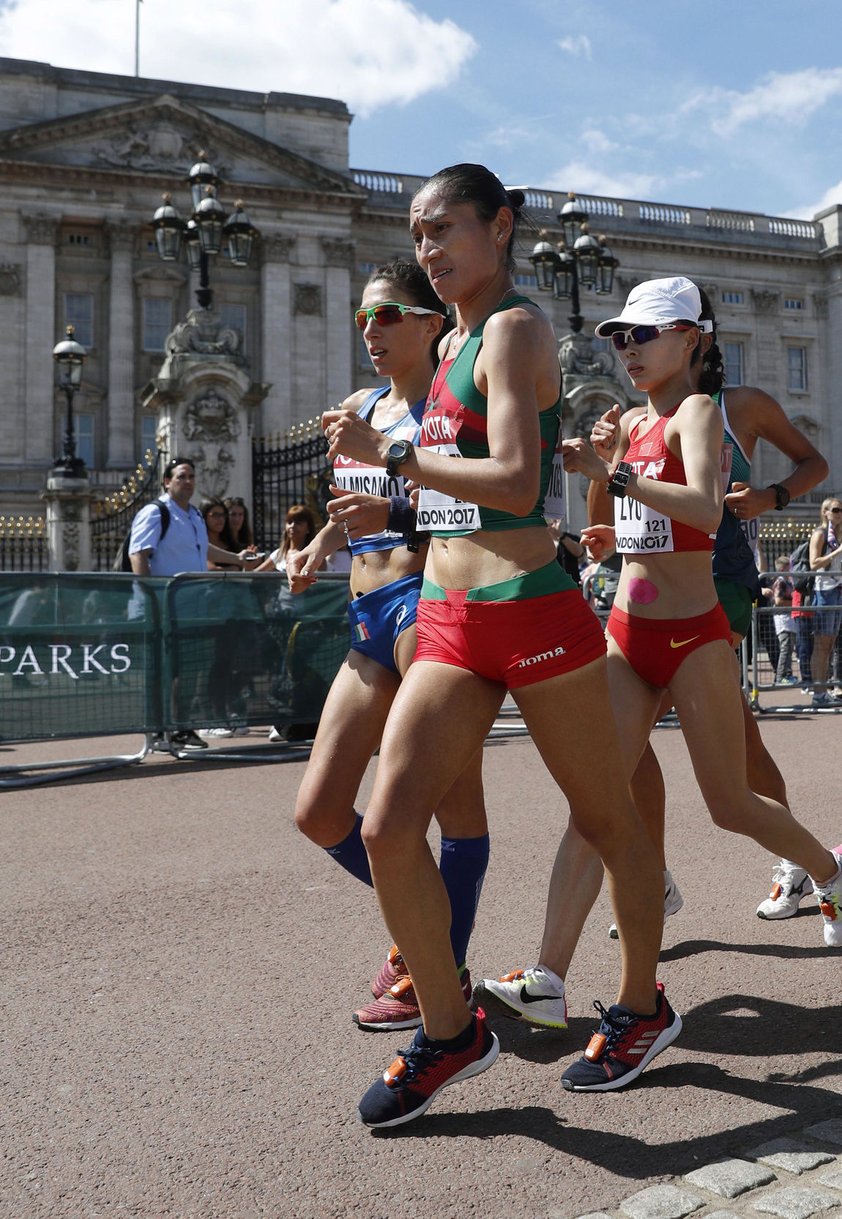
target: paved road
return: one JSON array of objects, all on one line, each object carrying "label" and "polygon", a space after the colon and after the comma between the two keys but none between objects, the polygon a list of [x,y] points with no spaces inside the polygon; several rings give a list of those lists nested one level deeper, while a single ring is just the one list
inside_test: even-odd
[{"label": "paved road", "polygon": [[[362,1034],[349,1021],[388,945],[373,899],[295,832],[290,819],[303,762],[220,764],[152,757],[130,771],[0,795],[4,850],[1,865],[4,1152],[0,1176],[0,1216],[21,1219],[122,1215],[206,1219],[417,1219],[574,1218],[594,1211],[654,1218],[735,1210],[736,1204],[683,1177],[727,1155],[759,1162],[752,1150],[786,1135],[805,1139],[838,1176],[828,1195],[842,1206],[842,955],[824,949],[818,912],[811,900],[794,921],[764,924],[753,912],[768,888],[771,861],[750,843],[713,829],[701,804],[679,732],[659,729],[655,741],[669,780],[669,857],[687,904],[666,926],[661,976],[686,1023],[682,1037],[628,1092],[598,1096],[566,1094],[558,1078],[569,1057],[581,1052],[593,1023],[592,999],[612,999],[619,961],[605,898],[594,911],[570,975],[571,1029],[561,1034],[498,1021],[503,1052],[491,1071],[445,1093],[420,1122],[390,1137],[368,1133],[354,1118],[357,1097],[403,1043],[402,1034]],[[537,945],[548,873],[565,810],[527,738],[489,743],[485,764],[493,853],[470,959],[475,977],[529,962]],[[825,714],[765,720],[763,732],[789,778],[794,805],[828,844],[842,839],[839,760],[842,719]],[[777,1180],[743,1196],[754,1199],[792,1182],[781,1168]],[[802,1133],[821,1122],[837,1146]],[[0,765],[21,753],[0,746]],[[61,756],[67,745],[36,748]]]}]

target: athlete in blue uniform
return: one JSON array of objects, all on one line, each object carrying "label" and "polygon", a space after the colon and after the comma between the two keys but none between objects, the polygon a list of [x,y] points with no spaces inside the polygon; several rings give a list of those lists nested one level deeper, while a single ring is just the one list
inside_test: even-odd
[{"label": "athlete in blue uniform", "polygon": [[[296,825],[350,873],[371,886],[372,880],[354,801],[372,754],[377,749],[388,712],[416,649],[416,614],[428,541],[414,533],[414,514],[408,507],[407,489],[402,473],[337,455],[334,461],[334,501],[329,505],[330,521],[309,546],[288,559],[287,570],[294,593],[312,583],[325,559],[347,541],[352,553],[349,652],[329,692],[296,804]],[[355,316],[377,375],[390,378],[388,386],[353,394],[343,404],[399,448],[417,442],[438,339],[447,323],[446,310],[415,263],[398,262],[378,267],[370,278]],[[450,944],[466,998],[472,991],[464,960],[490,852],[481,778],[481,750],[477,752],[438,807],[436,815],[442,832],[439,870],[450,901]],[[379,1030],[414,1028],[422,1022],[418,1002],[401,953],[395,945],[371,984],[374,1000],[352,1017],[361,1028]]]}]

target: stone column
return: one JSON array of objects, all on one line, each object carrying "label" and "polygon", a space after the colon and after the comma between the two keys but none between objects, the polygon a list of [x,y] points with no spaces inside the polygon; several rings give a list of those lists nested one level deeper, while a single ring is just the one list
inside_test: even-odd
[{"label": "stone column", "polygon": [[326,372],[326,406],[332,406],[344,400],[353,384],[352,344],[353,338],[351,319],[351,273],[354,263],[355,252],[353,243],[345,240],[323,238],[322,245],[327,263],[325,281],[326,308],[325,358]]},{"label": "stone column", "polygon": [[266,432],[287,430],[293,422],[292,366],[290,347],[292,323],[291,283],[289,261],[295,239],[278,236],[264,236],[260,247],[263,259],[261,269],[262,327],[261,341],[262,355],[262,381],[272,386],[263,408],[263,428]]},{"label": "stone column", "polygon": [[40,494],[46,505],[46,523],[49,552],[49,571],[54,572],[91,571],[91,547],[90,516],[91,494],[88,478],[66,477],[63,472],[54,470],[49,474],[46,490]]},{"label": "stone column", "polygon": [[24,362],[25,372],[24,459],[37,465],[49,463],[56,455],[54,370],[50,352],[60,336],[56,335],[55,288],[56,242],[59,221],[50,215],[24,215],[22,219],[26,230],[26,312]]},{"label": "stone column", "polygon": [[138,456],[134,425],[134,286],[132,276],[132,262],[135,233],[134,229],[121,224],[109,224],[107,228],[111,251],[109,311],[108,394],[108,452],[106,462],[107,467],[124,467],[135,463]]}]

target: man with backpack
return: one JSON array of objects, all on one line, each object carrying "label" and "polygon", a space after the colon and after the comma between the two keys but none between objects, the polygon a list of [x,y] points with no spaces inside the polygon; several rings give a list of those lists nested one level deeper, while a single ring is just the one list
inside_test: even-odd
[{"label": "man with backpack", "polygon": [[[167,463],[162,475],[163,493],[158,500],[144,506],[133,519],[127,550],[132,571],[139,576],[173,576],[186,572],[208,572],[208,556],[215,562],[230,564],[236,560],[244,570],[255,562],[255,557],[245,549],[236,556],[209,543],[205,523],[201,514],[190,502],[195,490],[195,465],[190,458],[175,457]],[[196,751],[207,748],[207,744],[192,729],[164,734],[155,738],[152,749],[168,753],[173,750]]]}]

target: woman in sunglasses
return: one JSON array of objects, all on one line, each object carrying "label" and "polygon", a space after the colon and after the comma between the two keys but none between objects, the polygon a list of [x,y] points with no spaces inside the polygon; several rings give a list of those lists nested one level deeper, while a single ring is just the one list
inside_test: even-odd
[{"label": "woman in sunglasses", "polygon": [[813,605],[816,610],[814,621],[814,640],[811,661],[811,673],[815,688],[812,702],[814,707],[833,706],[835,702],[825,687],[828,677],[830,659],[842,620],[842,549],[842,502],[839,497],[832,496],[825,499],[821,506],[821,524],[812,532],[809,549],[810,567],[815,571]]},{"label": "woman in sunglasses", "polygon": [[[630,803],[608,698],[604,635],[577,587],[558,564],[544,515],[560,515],[548,494],[552,486],[560,422],[560,372],[553,329],[539,309],[512,286],[512,252],[524,194],[508,190],[483,166],[459,165],[441,171],[422,186],[411,203],[410,227],[418,261],[441,299],[456,308],[457,329],[444,338],[423,421],[420,445],[397,450],[351,411],[327,412],[323,419],[333,454],[401,472],[420,485],[419,524],[433,533],[418,613],[418,649],[389,716],[363,832],[381,910],[408,964],[423,1015],[423,1027],[359,1103],[362,1120],[371,1127],[393,1127],[421,1116],[442,1088],[482,1072],[492,1064],[500,1047],[482,1012],[469,1012],[448,944],[448,905],[425,838],[433,809],[482,746],[507,691],[511,692],[548,769],[569,800],[572,819],[604,860],[622,933],[623,974],[618,1001],[607,1012],[587,1057],[569,1067],[562,1080],[568,1089],[617,1088],[630,1083],[677,1035],[682,1024],[654,979],[661,932],[660,874],[653,849]],[[600,784],[580,763],[600,741]]]},{"label": "woman in sunglasses", "polygon": [[[827,462],[769,395],[754,387],[723,388],[722,357],[717,345],[715,315],[706,294],[699,289],[699,344],[693,350],[689,371],[692,389],[711,396],[720,409],[726,447],[730,449],[730,472],[721,519],[713,545],[712,570],[716,595],[728,619],[731,649],[737,647],[749,629],[758,580],[755,555],[741,524],[772,508],[784,509],[790,498],[803,495],[827,476]],[[602,865],[578,835],[569,832],[555,862],[545,925],[554,932],[545,936],[537,966],[516,970],[496,979],[483,979],[475,987],[475,998],[486,1007],[540,1026],[552,1022],[563,997],[546,984],[546,969],[562,979],[567,975],[578,940],[579,930],[598,895],[602,881]],[[664,918],[678,911],[684,903],[664,860],[665,784],[656,756],[648,740],[630,783],[635,804],[657,848],[664,871]],[[742,692],[737,666],[732,664],[743,715],[748,786],[757,793],[788,807],[785,781],[763,742],[756,720]],[[775,888],[756,911],[761,918],[783,918],[797,912],[799,900],[813,889],[806,871],[784,858],[775,869]],[[750,486],[751,461],[758,439],[765,440],[794,462],[792,472],[780,483],[762,489]],[[616,458],[621,426],[620,409],[615,406],[596,422],[590,440],[597,455],[610,467]],[[592,481],[588,491],[589,520],[607,524],[613,517],[613,502],[605,481]],[[612,333],[612,343],[620,353],[636,344],[644,348],[662,333],[658,325],[640,325]],[[601,558],[614,551],[614,530],[596,527],[582,533]],[[628,411],[621,419],[625,431],[646,424],[649,405]],[[669,710],[673,700],[668,692],[661,700],[653,722]],[[535,1001],[539,981],[543,998]]]},{"label": "woman in sunglasses", "polygon": [[[826,945],[842,947],[842,846],[829,852],[792,815],[780,798],[757,794],[749,784],[740,690],[734,680],[731,625],[716,595],[710,559],[731,467],[731,445],[724,445],[721,407],[696,390],[698,362],[713,321],[704,319],[699,291],[689,279],[678,278],[645,282],[633,290],[621,315],[597,326],[596,334],[610,336],[635,387],[649,394],[645,413],[629,412],[621,420],[619,446],[612,462],[581,441],[566,442],[566,465],[603,484],[615,502],[615,546],[624,556],[620,585],[608,626],[612,697],[621,735],[638,761],[667,690],[678,713],[702,794],[717,825],[746,835],[808,874],[820,900]],[[741,486],[728,497],[737,515],[749,516],[758,493]],[[584,537],[597,553],[611,534],[608,526],[593,526]],[[780,437],[785,450],[811,456],[790,437]]]},{"label": "woman in sunglasses", "polygon": [[[287,562],[291,589],[298,593],[311,584],[320,565],[346,543],[352,551],[350,619],[351,648],[328,695],[296,806],[297,827],[353,875],[371,886],[371,875],[354,802],[366,768],[380,741],[386,718],[416,647],[415,619],[428,540],[416,534],[402,470],[386,471],[369,463],[335,455],[329,523],[309,545]],[[451,327],[446,310],[417,264],[399,261],[376,268],[366,286],[355,318],[376,373],[389,380],[385,386],[352,394],[340,408],[365,422],[386,445],[399,449],[417,443],[424,403],[433,374],[436,349],[442,331]],[[458,966],[463,1003],[472,991],[464,960],[490,852],[481,778],[481,751],[476,751],[449,793],[443,793],[436,812],[441,831],[440,882],[449,900],[451,964]],[[375,1000],[354,1013],[354,1022],[368,1030],[415,1028],[422,1020],[403,956],[395,946],[370,986]]]}]

